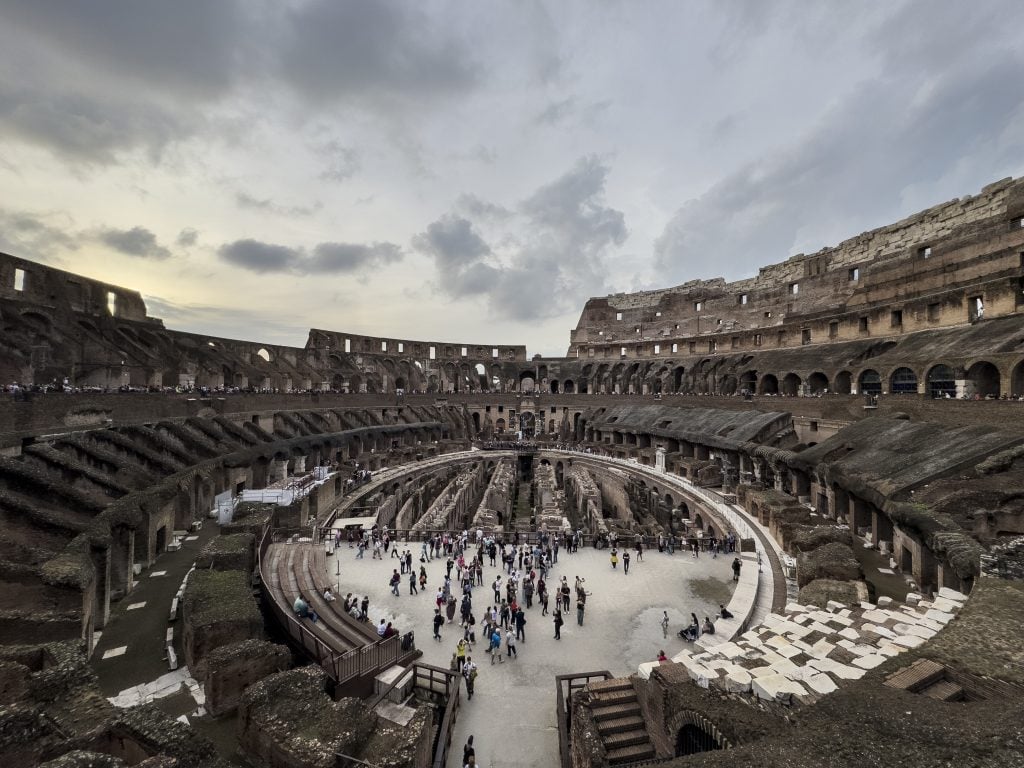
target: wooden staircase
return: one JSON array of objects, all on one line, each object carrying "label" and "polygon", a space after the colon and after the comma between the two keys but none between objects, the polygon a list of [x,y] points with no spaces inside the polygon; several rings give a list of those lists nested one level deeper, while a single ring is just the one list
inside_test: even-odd
[{"label": "wooden staircase", "polygon": [[609,765],[618,765],[654,758],[656,753],[647,731],[633,684],[629,679],[620,678],[590,683],[586,689],[592,693],[591,711],[598,727]]}]

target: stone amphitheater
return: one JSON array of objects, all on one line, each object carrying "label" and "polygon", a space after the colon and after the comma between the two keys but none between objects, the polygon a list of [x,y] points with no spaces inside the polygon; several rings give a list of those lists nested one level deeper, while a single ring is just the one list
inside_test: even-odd
[{"label": "stone amphitheater", "polygon": [[[9,382],[0,404],[0,747],[6,766],[462,766],[462,743],[474,733],[481,766],[1007,766],[1024,765],[1024,211],[1024,180],[1007,180],[820,251],[763,267],[756,277],[730,284],[720,279],[586,300],[563,358],[529,357],[523,345],[387,338],[312,328],[303,348],[177,332],[150,315],[140,293],[0,253],[0,381]],[[442,644],[431,638],[434,595],[449,561],[445,545],[484,562],[472,610],[482,618],[505,548],[514,555],[560,550],[549,581],[581,575],[580,608],[566,610],[564,638],[555,642],[536,604],[517,659],[485,660],[473,699],[449,659],[460,625],[444,623]],[[685,642],[675,630],[723,605],[714,633]],[[396,550],[412,561],[395,595],[387,589]],[[635,554],[629,576],[609,567],[609,545]],[[293,608],[300,594],[319,618],[314,623]],[[421,567],[430,573],[422,595],[410,595]],[[377,620],[393,622],[396,634],[380,637]]]}]

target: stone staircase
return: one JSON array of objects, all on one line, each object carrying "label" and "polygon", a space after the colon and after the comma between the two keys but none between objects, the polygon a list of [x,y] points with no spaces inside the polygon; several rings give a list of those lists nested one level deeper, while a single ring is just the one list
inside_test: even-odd
[{"label": "stone staircase", "polygon": [[647,731],[633,684],[629,678],[612,679],[588,684],[587,689],[592,695],[591,710],[599,731],[609,765],[618,765],[655,758],[655,750]]}]

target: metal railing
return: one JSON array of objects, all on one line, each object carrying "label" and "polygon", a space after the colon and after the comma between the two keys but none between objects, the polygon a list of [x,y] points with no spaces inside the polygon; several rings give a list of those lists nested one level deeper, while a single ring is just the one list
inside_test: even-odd
[{"label": "metal railing", "polygon": [[574,673],[556,676],[556,715],[558,727],[560,762],[561,768],[572,768],[571,756],[572,694],[583,688],[593,680],[605,680],[613,678],[608,670],[597,671]]}]

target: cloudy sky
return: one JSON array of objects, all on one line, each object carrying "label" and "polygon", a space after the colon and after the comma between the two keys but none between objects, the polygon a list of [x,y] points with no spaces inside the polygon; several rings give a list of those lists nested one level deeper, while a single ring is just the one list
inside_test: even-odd
[{"label": "cloudy sky", "polygon": [[833,2],[596,0],[544,2],[328,0],[1,0],[0,5],[0,250],[142,291],[153,314],[178,329],[301,345],[310,326],[419,339],[528,344],[529,352],[562,355],[586,297],[719,276],[735,280],[798,252],[809,252],[1024,171],[1024,10],[1018,0]]}]

